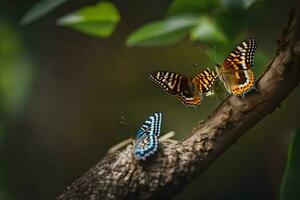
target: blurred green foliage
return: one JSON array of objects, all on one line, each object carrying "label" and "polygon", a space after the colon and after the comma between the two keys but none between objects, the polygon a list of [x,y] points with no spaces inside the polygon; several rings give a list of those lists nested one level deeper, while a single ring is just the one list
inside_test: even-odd
[{"label": "blurred green foliage", "polygon": [[114,5],[109,2],[101,2],[97,4],[92,6],[87,6],[80,9],[58,19],[57,24],[62,26],[66,26],[72,28],[89,35],[104,37],[108,37],[112,33],[120,19],[118,11]]},{"label": "blurred green foliage", "polygon": [[[93,36],[103,37],[107,37],[111,35],[120,19],[120,16],[116,7],[111,3],[106,1],[102,1],[97,4],[83,7],[78,10],[72,12],[62,17],[57,20],[57,25],[69,27],[86,34]],[[42,0],[32,7],[22,18],[20,23],[23,25],[27,25],[33,22],[42,17],[53,10],[67,1],[68,0]]]},{"label": "blurred green foliage", "polygon": [[22,18],[20,23],[23,25],[26,25],[31,23],[37,20],[50,12],[67,1],[68,0],[41,0],[28,11],[25,14]]},{"label": "blurred green foliage", "polygon": [[[237,37],[245,31],[245,27],[249,27],[249,22],[244,21],[252,15],[250,12],[245,12],[257,1],[253,0],[216,0],[210,1],[206,0],[202,1],[194,0],[174,0],[171,4],[168,10],[168,15],[174,18],[184,14],[193,14],[194,16],[198,16],[198,21],[193,22],[193,26],[186,27],[185,31],[185,35],[190,35],[190,39],[193,41],[200,41],[206,43],[222,44],[227,42],[227,36],[232,39]],[[137,45],[135,46],[144,45],[163,45],[177,42],[184,37],[182,36],[174,40],[169,40],[169,36],[172,38],[177,29],[170,26],[176,26],[176,22],[168,25],[169,31],[165,33],[164,38],[161,38],[159,43],[150,41],[145,44],[143,42],[152,36],[156,36],[161,30],[161,26],[156,26],[156,24],[164,24],[168,18],[158,21],[149,23],[139,28],[129,36],[129,41],[136,37],[140,38],[134,43],[127,42],[128,46]],[[145,27],[151,27],[151,31],[143,36],[140,32],[145,32]],[[239,20],[240,26],[236,28],[236,20]],[[231,24],[234,24],[234,29]]]},{"label": "blurred green foliage", "polygon": [[[189,34],[192,41],[199,41],[207,43],[227,43],[227,37],[235,38],[243,32],[250,22],[245,21],[251,16],[251,12],[245,12],[255,3],[259,0],[205,0],[201,1],[197,0],[174,0],[170,5],[167,12],[167,18],[146,24],[139,28],[127,37],[127,46],[150,46],[171,44],[179,41]],[[70,27],[86,34],[101,37],[106,37],[110,36],[120,19],[118,11],[112,3],[103,1],[93,6],[86,6],[63,17],[57,20],[57,24]],[[30,23],[45,15],[58,6],[63,4],[66,0],[57,0],[53,1],[45,0],[40,2],[27,12],[20,22],[25,25]],[[235,20],[239,20],[240,26],[236,29],[235,24]]]},{"label": "blurred green foliage", "polygon": [[143,26],[135,32],[130,35],[127,40],[127,46],[149,46],[169,44],[176,42],[183,38],[188,34],[190,29],[196,25],[199,20],[197,16],[187,15],[182,15],[180,16],[175,16],[167,18],[167,19],[152,23]]},{"label": "blurred green foliage", "polygon": [[295,133],[295,134],[291,142],[290,142],[288,154],[288,159],[287,164],[283,178],[281,186],[280,195],[280,199],[283,200],[299,200],[300,198],[300,171],[299,173],[300,167],[300,129],[298,129]]},{"label": "blurred green foliage", "polygon": [[13,113],[18,111],[23,105],[26,101],[31,83],[32,77],[32,64],[22,44],[22,40],[13,25],[6,21],[0,21],[0,86],[1,106],[1,110],[6,113]]},{"label": "blurred green foliage", "polygon": [[0,100],[0,153],[0,199],[6,199],[11,198],[11,194],[6,191],[7,179],[7,170],[6,161],[1,153],[5,152],[4,145],[6,143],[7,125],[7,116],[16,117],[22,109],[26,103],[30,90],[31,86],[32,74],[32,64],[30,60],[27,55],[20,36],[17,32],[16,27],[9,22],[2,19],[0,22]]},{"label": "blurred green foliage", "polygon": [[196,27],[195,28],[191,30],[190,39],[194,41],[198,41],[196,40],[203,41],[209,43],[216,43],[214,42],[221,43],[225,43],[227,40],[226,36],[214,21],[213,19],[208,16],[202,16],[199,20]]}]

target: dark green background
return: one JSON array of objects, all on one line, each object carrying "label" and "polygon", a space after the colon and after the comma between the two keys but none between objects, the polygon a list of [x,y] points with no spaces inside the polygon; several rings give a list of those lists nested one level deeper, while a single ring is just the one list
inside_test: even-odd
[{"label": "dark green background", "polygon": [[[190,76],[213,63],[200,51],[207,46],[187,40],[172,45],[157,47],[126,47],[125,42],[128,35],[143,24],[163,18],[171,1],[151,0],[112,1],[118,9],[122,18],[115,31],[109,39],[102,39],[87,36],[79,32],[55,25],[55,19],[73,10],[98,1],[84,1],[76,0],[70,1],[47,16],[28,26],[22,27],[18,25],[20,18],[37,1],[0,0],[0,67],[1,77],[14,84],[2,84],[0,116],[0,199],[51,199],[63,191],[66,187],[100,160],[111,146],[134,135],[136,130],[149,114],[159,111],[164,113],[163,132],[175,130],[177,140],[186,137],[199,120],[205,120],[221,101],[215,97],[205,98],[204,103],[197,108],[186,107],[173,97],[169,96],[147,79],[147,73],[156,70],[168,70],[180,72]],[[250,130],[232,147],[184,190],[176,199],[208,199],[212,200],[229,199],[277,199],[287,156],[287,146],[292,133],[299,126],[300,96],[298,86],[280,106],[280,107]],[[258,76],[262,73],[274,54],[277,40],[288,19],[288,11],[295,5],[290,1],[264,1],[264,8],[258,21],[251,22],[254,27],[245,34],[256,38],[259,43],[258,58],[254,70]],[[234,18],[235,29],[239,30],[239,17]],[[217,51],[224,49],[217,45]],[[193,67],[193,63],[198,63],[198,67]],[[121,118],[125,118],[125,123],[121,123]],[[232,48],[237,44],[231,43]]]}]

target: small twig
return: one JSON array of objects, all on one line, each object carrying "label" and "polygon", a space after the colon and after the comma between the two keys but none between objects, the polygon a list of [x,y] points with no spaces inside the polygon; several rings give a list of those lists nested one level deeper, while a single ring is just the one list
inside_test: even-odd
[{"label": "small twig", "polygon": [[133,143],[134,139],[133,138],[129,138],[111,147],[107,152],[107,154],[110,154],[116,152],[116,151],[121,149],[128,145],[128,144]]},{"label": "small twig", "polygon": [[165,134],[159,138],[159,142],[163,142],[166,141],[166,140],[171,138],[174,137],[175,133],[174,131],[171,131]]},{"label": "small twig", "polygon": [[[133,138],[129,138],[125,140],[124,140],[121,142],[111,147],[107,152],[107,154],[110,154],[122,149],[129,144],[134,142],[134,139]],[[174,136],[175,134],[175,132],[174,131],[170,131],[159,138],[159,142],[162,142]]]}]

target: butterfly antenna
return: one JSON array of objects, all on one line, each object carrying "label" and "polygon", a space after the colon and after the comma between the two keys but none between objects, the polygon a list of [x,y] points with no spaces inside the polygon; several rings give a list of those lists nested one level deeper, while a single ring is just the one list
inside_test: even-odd
[{"label": "butterfly antenna", "polygon": [[222,71],[220,72],[215,76],[217,77],[221,76],[219,75],[222,74]]},{"label": "butterfly antenna", "polygon": [[213,59],[211,58],[212,57],[208,55],[204,50],[205,49],[203,49],[199,46],[197,47],[201,49],[200,50],[205,56],[209,58],[210,61],[214,63]]},{"label": "butterfly antenna", "polygon": [[215,60],[214,64],[216,65],[218,62],[216,54],[216,44],[214,47],[213,53],[214,51],[214,60]]},{"label": "butterfly antenna", "polygon": [[120,119],[120,125],[121,129],[125,128],[124,129],[129,127],[128,124],[128,123],[125,117],[123,116],[121,116]]},{"label": "butterfly antenna", "polygon": [[[218,65],[218,61],[216,53],[216,44],[214,47],[214,52],[213,50],[214,54],[214,61],[215,59],[214,65],[218,67],[219,63]],[[221,69],[216,76],[217,77],[219,77],[222,73],[222,69]]]}]

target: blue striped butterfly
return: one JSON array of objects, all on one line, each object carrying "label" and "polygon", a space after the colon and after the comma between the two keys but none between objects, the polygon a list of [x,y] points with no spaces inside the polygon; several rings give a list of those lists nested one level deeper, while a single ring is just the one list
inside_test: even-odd
[{"label": "blue striped butterfly", "polygon": [[149,78],[154,82],[160,86],[167,92],[172,95],[176,96],[182,103],[188,106],[199,106],[202,102],[202,94],[209,92],[212,88],[214,84],[217,77],[216,73],[208,68],[201,72],[194,77],[189,79],[185,76],[178,73],[167,71],[157,71],[149,74]]},{"label": "blue striped butterfly", "polygon": [[230,94],[239,95],[244,95],[254,87],[255,80],[254,79],[254,74],[251,68],[254,62],[254,54],[257,48],[258,44],[256,40],[252,38],[248,38],[239,44],[227,57],[222,65],[217,65],[216,68],[219,75],[221,81],[223,82],[226,89]]},{"label": "blue striped butterfly", "polygon": [[139,160],[144,160],[149,156],[157,151],[158,147],[158,138],[160,134],[161,129],[162,117],[162,113],[154,113],[153,115],[149,116],[149,117],[139,129],[137,132],[136,139],[134,145],[134,154],[136,159]]}]

